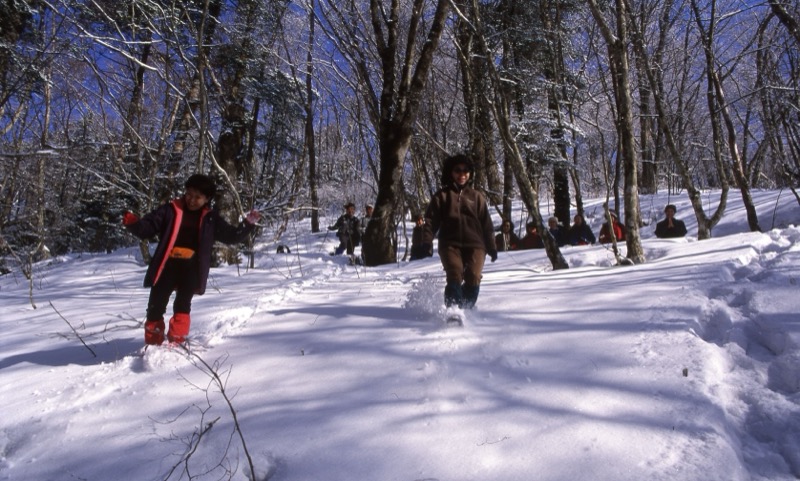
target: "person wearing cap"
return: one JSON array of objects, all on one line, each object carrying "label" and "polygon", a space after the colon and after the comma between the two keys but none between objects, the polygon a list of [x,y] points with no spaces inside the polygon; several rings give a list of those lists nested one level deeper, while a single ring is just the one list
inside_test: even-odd
[{"label": "person wearing cap", "polygon": [[473,308],[478,298],[485,258],[488,253],[492,262],[496,261],[497,255],[494,234],[494,227],[486,199],[482,193],[469,186],[475,169],[472,160],[464,154],[447,157],[442,165],[441,187],[433,196],[426,210],[425,217],[423,244],[428,255],[432,255],[432,245],[434,237],[438,234],[439,243],[438,248],[440,259],[446,274],[446,282],[444,297],[446,307]]},{"label": "person wearing cap", "polygon": [[679,238],[684,237],[687,233],[686,227],[683,221],[674,218],[676,211],[675,205],[670,204],[665,207],[664,211],[666,218],[656,224],[655,235],[659,238]]},{"label": "person wearing cap", "polygon": [[[625,228],[618,220],[615,212],[611,211],[610,215],[612,222],[613,234],[617,242],[624,241],[626,232]],[[612,231],[609,227],[608,222],[605,222],[601,227],[599,235],[599,243],[603,244],[612,243]]]},{"label": "person wearing cap", "polygon": [[[166,339],[172,344],[183,344],[189,332],[192,296],[205,294],[212,255],[212,248],[215,240],[229,245],[242,242],[254,229],[261,215],[254,209],[237,226],[233,226],[224,220],[217,211],[211,209],[210,203],[216,192],[214,181],[206,175],[196,174],[187,178],[184,195],[161,206],[141,218],[130,212],[124,212],[122,223],[127,230],[141,239],[149,239],[158,236],[159,240],[144,278],[144,287],[151,288],[146,314],[144,339],[146,345],[161,345]],[[168,332],[164,320],[164,314],[173,290],[176,294]]]},{"label": "person wearing cap", "polygon": [[337,219],[336,223],[327,228],[331,231],[336,230],[340,243],[334,252],[334,255],[339,255],[346,251],[347,255],[354,256],[354,249],[360,242],[360,236],[361,232],[359,219],[355,214],[355,205],[351,202],[344,205],[345,213]]}]

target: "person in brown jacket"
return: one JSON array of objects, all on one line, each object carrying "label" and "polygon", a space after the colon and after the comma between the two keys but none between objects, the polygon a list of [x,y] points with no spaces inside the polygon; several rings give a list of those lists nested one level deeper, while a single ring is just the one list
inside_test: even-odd
[{"label": "person in brown jacket", "polygon": [[433,238],[438,233],[439,242],[438,246],[439,256],[446,274],[446,284],[444,296],[446,306],[470,309],[474,307],[478,297],[485,257],[488,253],[493,263],[497,258],[497,251],[495,242],[493,225],[486,199],[481,193],[469,186],[475,170],[471,159],[464,155],[455,155],[445,159],[442,168],[441,187],[433,196],[425,212],[424,245],[431,256]]}]

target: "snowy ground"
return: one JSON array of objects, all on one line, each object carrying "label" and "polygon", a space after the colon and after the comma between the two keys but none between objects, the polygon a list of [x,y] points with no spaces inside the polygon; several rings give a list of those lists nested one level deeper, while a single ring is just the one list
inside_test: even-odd
[{"label": "snowy ground", "polygon": [[[214,268],[208,293],[193,302],[192,355],[177,348],[151,348],[142,355],[142,319],[148,291],[140,287],[145,269],[132,248],[107,255],[69,256],[38,266],[32,288],[18,273],[0,277],[0,400],[0,480],[251,480],[249,455],[257,480],[315,481],[682,480],[792,480],[800,478],[800,208],[790,192],[755,192],[763,233],[748,233],[739,194],[732,194],[726,216],[708,241],[654,239],[651,226],[642,229],[647,263],[629,267],[613,267],[613,257],[603,245],[562,249],[571,269],[553,272],[542,250],[505,253],[486,268],[477,310],[468,314],[465,328],[445,328],[441,322],[443,279],[438,258],[373,268],[349,266],[343,257],[330,257],[334,236],[308,234],[304,224],[294,226],[283,240],[292,246],[292,255],[276,255],[274,244],[260,244],[255,269]],[[692,236],[697,232],[686,196],[671,199]],[[666,197],[642,200],[645,216],[659,217]],[[599,203],[588,206],[589,222],[598,231],[600,215]]]}]

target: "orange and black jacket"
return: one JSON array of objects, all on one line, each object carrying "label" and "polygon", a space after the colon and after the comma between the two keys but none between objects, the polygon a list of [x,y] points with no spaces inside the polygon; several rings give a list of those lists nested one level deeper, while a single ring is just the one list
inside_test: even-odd
[{"label": "orange and black jacket", "polygon": [[[158,236],[159,241],[144,279],[144,287],[152,287],[158,280],[173,248],[179,232],[184,211],[184,202],[182,198],[178,198],[158,208],[141,218],[138,222],[126,226],[131,233],[142,239],[148,239]],[[201,212],[199,225],[197,250],[194,258],[197,263],[199,279],[197,295],[201,295],[205,293],[212,255],[212,248],[215,241],[219,241],[226,244],[234,244],[244,241],[255,226],[243,221],[237,226],[233,226],[227,222],[214,210],[204,206]]]}]

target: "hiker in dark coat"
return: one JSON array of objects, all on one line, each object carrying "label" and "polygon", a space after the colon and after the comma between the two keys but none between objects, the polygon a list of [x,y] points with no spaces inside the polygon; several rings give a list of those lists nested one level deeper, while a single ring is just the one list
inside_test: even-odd
[{"label": "hiker in dark coat", "polygon": [[495,236],[495,243],[498,251],[505,251],[516,250],[519,246],[520,240],[514,232],[514,225],[510,220],[504,219],[501,225],[501,232]]},{"label": "hiker in dark coat", "polygon": [[416,216],[416,224],[412,231],[412,240],[410,260],[411,261],[422,259],[426,257],[431,257],[433,254],[432,249],[428,250],[429,246],[424,243],[424,215],[420,214]]},{"label": "hiker in dark coat", "polygon": [[367,226],[369,223],[372,217],[374,209],[373,205],[369,204],[365,204],[365,211],[364,215],[360,220],[360,236],[363,240],[366,230]]},{"label": "hiker in dark coat", "polygon": [[569,231],[569,243],[574,246],[587,245],[591,245],[596,242],[596,238],[590,227],[585,221],[582,215],[576,214],[573,220],[573,224]]},{"label": "hiker in dark coat", "polygon": [[176,292],[173,308],[173,313],[166,336],[170,343],[183,343],[189,332],[192,296],[205,294],[212,255],[212,248],[215,241],[231,244],[241,243],[254,228],[261,214],[254,210],[237,226],[230,225],[209,205],[217,190],[212,179],[202,174],[196,174],[189,177],[185,184],[185,192],[183,196],[159,207],[140,219],[132,213],[126,212],[123,217],[123,225],[134,235],[144,240],[159,236],[159,241],[145,276],[144,286],[151,288],[145,324],[145,343],[153,345],[163,344],[165,336],[164,314],[172,292]]},{"label": "hiker in dark coat", "polygon": [[558,247],[562,247],[568,244],[568,238],[567,233],[563,228],[562,230],[557,217],[550,217],[548,220],[548,229],[550,233],[553,237]]},{"label": "hiker in dark coat", "polygon": [[428,252],[432,252],[433,238],[438,234],[439,243],[438,248],[440,258],[446,274],[445,303],[447,307],[473,308],[478,298],[485,257],[488,253],[493,263],[497,258],[497,250],[495,245],[494,230],[487,202],[483,194],[469,186],[474,173],[474,165],[470,158],[465,155],[455,155],[445,159],[442,168],[441,187],[432,197],[425,214],[425,230],[424,243]]},{"label": "hiker in dark coat", "polygon": [[344,205],[345,213],[337,219],[336,223],[328,227],[328,230],[337,230],[337,236],[340,242],[339,246],[335,250],[334,255],[339,255],[346,251],[347,255],[352,256],[354,253],[354,249],[360,242],[360,222],[358,218],[355,214],[355,206],[352,202]]},{"label": "hiker in dark coat", "polygon": [[537,249],[544,248],[544,244],[542,239],[540,235],[538,234],[537,227],[535,222],[530,222],[526,225],[527,231],[525,236],[521,239],[519,244],[519,248],[524,250],[529,249]]},{"label": "hiker in dark coat", "polygon": [[676,206],[671,204],[666,206],[664,211],[666,218],[656,224],[655,235],[659,238],[679,238],[684,237],[687,233],[686,227],[683,221],[674,218],[676,211]]}]

